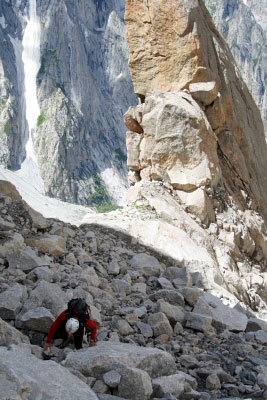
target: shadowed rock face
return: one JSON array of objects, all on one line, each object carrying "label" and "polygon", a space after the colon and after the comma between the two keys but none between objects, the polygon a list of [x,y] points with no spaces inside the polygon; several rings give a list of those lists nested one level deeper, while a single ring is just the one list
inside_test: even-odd
[{"label": "shadowed rock face", "polygon": [[[211,194],[208,200],[206,195],[208,186],[213,191],[222,186],[240,210],[252,209],[262,214],[265,219],[267,215],[265,166],[267,161],[267,150],[260,113],[238,71],[228,46],[216,30],[202,1],[155,1],[127,0],[126,5],[126,14],[127,38],[130,50],[130,65],[135,91],[141,99],[141,104],[135,108],[130,108],[125,118],[126,125],[130,130],[127,135],[128,159],[133,184],[142,179],[151,180],[155,179],[169,182],[182,198],[190,196],[193,203],[202,202],[204,213],[210,221],[214,218],[211,210],[216,208]],[[139,123],[139,128],[132,131],[134,124],[127,124],[130,118],[128,114]],[[186,102],[191,107],[190,114],[184,112]],[[199,193],[196,199],[192,200],[193,193]]]},{"label": "shadowed rock face", "polygon": [[[127,175],[125,137],[125,129],[122,116],[130,105],[137,104],[127,62],[128,54],[123,17],[125,5],[125,0],[73,1],[36,0],[37,14],[40,20],[40,67],[37,74],[38,98],[40,117],[36,116],[37,128],[33,138],[35,154],[46,194],[72,203],[87,204],[111,203],[123,205],[128,184]],[[24,77],[26,73],[22,59],[23,49],[22,41],[29,16],[29,0],[12,3],[3,1],[0,5],[0,93],[1,97],[0,112],[0,164],[13,170],[19,169],[26,156],[25,145],[28,138],[28,129],[25,113]]]},{"label": "shadowed rock face", "polygon": [[265,46],[267,33],[266,0],[259,1],[252,0],[247,2],[246,0],[233,2],[230,0],[205,0],[205,4],[211,14],[216,26],[227,42],[240,69],[240,71],[255,101],[260,110],[266,133],[267,123],[267,114],[266,89],[267,75],[266,71],[267,65],[266,61],[267,57],[267,49]]}]

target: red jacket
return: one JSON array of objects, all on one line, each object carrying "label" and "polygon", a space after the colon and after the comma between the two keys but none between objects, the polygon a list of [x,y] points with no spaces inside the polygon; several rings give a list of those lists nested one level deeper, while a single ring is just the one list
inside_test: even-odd
[{"label": "red jacket", "polygon": [[[53,323],[50,328],[47,339],[46,344],[51,344],[53,340],[55,334],[58,328],[67,322],[68,317],[67,316],[67,310],[66,310],[61,313]],[[97,326],[95,322],[90,319],[86,321],[85,326],[91,330],[91,339],[95,341],[97,336]],[[79,316],[78,314],[74,316],[79,320]]]}]

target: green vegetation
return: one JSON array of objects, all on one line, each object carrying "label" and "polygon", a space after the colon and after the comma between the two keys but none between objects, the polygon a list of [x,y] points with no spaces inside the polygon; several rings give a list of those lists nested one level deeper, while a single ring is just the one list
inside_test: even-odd
[{"label": "green vegetation", "polygon": [[42,113],[38,116],[37,123],[37,125],[38,127],[42,125],[42,123],[46,120],[46,116],[45,116],[44,112],[40,112]]},{"label": "green vegetation", "polygon": [[215,15],[217,10],[216,4],[212,3],[214,4],[210,4],[209,9],[211,16],[214,18]]},{"label": "green vegetation", "polygon": [[122,209],[122,207],[120,206],[109,204],[105,204],[103,205],[99,205],[95,206],[99,214],[100,213],[106,213],[117,210],[118,209]]},{"label": "green vegetation", "polygon": [[90,199],[90,203],[93,205],[103,205],[110,204],[110,199],[103,181],[102,180],[100,176],[96,174],[96,175],[93,176],[94,186],[95,191],[94,192],[91,196]]},{"label": "green vegetation", "polygon": [[10,135],[11,131],[11,126],[9,122],[6,122],[5,126],[4,127],[4,132],[8,137]]},{"label": "green vegetation", "polygon": [[97,212],[102,213],[106,213],[117,210],[118,209],[123,207],[119,207],[121,206],[111,204],[111,200],[108,194],[107,190],[103,181],[99,175],[95,174],[92,178],[93,178],[95,191],[94,192],[90,197],[88,203],[89,206],[92,206],[96,208]]},{"label": "green vegetation", "polygon": [[2,112],[7,106],[7,100],[2,98],[0,100],[0,112]]}]

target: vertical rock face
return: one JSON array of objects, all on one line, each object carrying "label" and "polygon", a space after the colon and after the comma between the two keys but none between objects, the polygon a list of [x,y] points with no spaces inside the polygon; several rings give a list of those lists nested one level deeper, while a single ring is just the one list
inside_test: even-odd
[{"label": "vertical rock face", "polygon": [[40,1],[38,10],[42,24],[41,49],[41,65],[38,76],[40,106],[42,118],[34,142],[47,192],[64,200],[86,204],[98,203],[108,201],[120,203],[125,193],[127,185],[126,156],[123,115],[129,105],[136,103],[127,62],[128,52],[125,36],[125,26],[122,19],[124,11],[124,1],[83,1]]},{"label": "vertical rock face", "polygon": [[215,24],[229,45],[243,77],[254,99],[260,110],[265,127],[265,137],[267,130],[267,97],[266,93],[267,75],[266,71],[267,59],[267,49],[265,45],[267,33],[267,0],[253,1],[255,0],[248,1],[242,0],[233,2],[223,0],[219,1],[209,0],[204,1],[213,18]]},{"label": "vertical rock face", "polygon": [[[128,159],[133,184],[140,180],[161,180],[170,183],[184,202],[193,205],[193,209],[197,209],[202,220],[212,221],[217,207],[216,193],[224,188],[233,202],[240,210],[253,209],[267,217],[267,177],[266,173],[267,151],[262,120],[258,109],[241,77],[228,47],[213,25],[211,18],[202,1],[188,0],[183,1],[127,0],[125,17],[127,28],[127,38],[130,49],[130,65],[135,90],[142,102],[135,108],[130,108],[125,117],[125,122],[130,131],[127,135]],[[134,121],[139,124],[139,130],[133,129]],[[226,206],[225,201],[220,204],[219,209]]]},{"label": "vertical rock face", "polygon": [[[123,18],[125,7],[125,0],[78,0],[36,0],[37,15],[40,20],[41,64],[37,77],[40,114],[37,123],[37,131],[33,137],[34,147],[44,184],[46,194],[60,198],[66,201],[89,205],[103,203],[123,203],[128,184],[126,160],[125,131],[123,116],[130,104],[137,104],[137,99],[134,93],[128,65],[128,49],[125,37],[125,26]],[[22,60],[22,41],[29,14],[29,1],[22,0],[16,2],[2,1],[0,5],[0,31],[1,35],[0,58],[0,164],[15,170],[19,168],[25,157],[25,146],[28,136],[28,131],[25,114],[24,66]]]},{"label": "vertical rock face", "polygon": [[8,2],[4,1],[0,3],[0,99],[0,163],[10,168],[15,169],[19,167],[25,155],[26,128],[25,111],[25,105],[24,98],[20,95],[24,91],[23,80],[23,67],[21,59],[22,49],[21,43],[23,27],[23,21],[22,16],[24,5],[22,4],[11,7]]}]

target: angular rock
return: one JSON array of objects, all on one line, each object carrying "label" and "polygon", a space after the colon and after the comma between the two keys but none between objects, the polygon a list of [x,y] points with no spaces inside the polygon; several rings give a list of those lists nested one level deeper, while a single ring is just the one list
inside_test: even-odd
[{"label": "angular rock", "polygon": [[67,303],[69,299],[68,295],[56,284],[47,282],[43,280],[38,283],[35,289],[31,291],[29,298],[24,302],[23,307],[23,314],[28,311],[35,309],[37,307],[44,307],[50,311],[54,317],[57,317],[63,310],[67,308]]},{"label": "angular rock", "polygon": [[213,102],[214,102],[218,94],[218,87],[217,82],[213,81],[211,82],[201,82],[193,83],[189,84],[189,91],[194,99],[198,101],[204,105],[205,106],[209,105]]},{"label": "angular rock", "polygon": [[120,382],[121,378],[121,375],[115,370],[111,370],[103,375],[103,380],[109,387],[114,388],[118,386]]},{"label": "angular rock", "polygon": [[267,344],[267,332],[262,330],[259,330],[255,332],[255,338],[258,343],[265,345]]},{"label": "angular rock", "polygon": [[180,306],[176,306],[168,303],[163,300],[158,300],[157,305],[156,311],[164,313],[172,325],[173,325],[177,322],[183,323],[185,318],[185,313],[184,309]]},{"label": "angular rock", "polygon": [[12,222],[6,220],[1,217],[0,218],[0,231],[6,231],[13,230],[15,228],[15,224]]},{"label": "angular rock", "polygon": [[37,307],[27,312],[19,317],[16,321],[16,326],[22,328],[26,328],[30,330],[36,331],[44,333],[48,333],[49,330],[51,326],[55,319],[51,313],[50,311],[43,307]]},{"label": "angular rock", "polygon": [[160,336],[160,335],[164,334],[168,335],[169,339],[173,334],[173,330],[166,316],[163,312],[159,312],[149,315],[148,320],[148,324],[152,327],[153,331],[154,337]]},{"label": "angular rock", "polygon": [[20,250],[16,252],[12,253],[10,253],[7,257],[9,265],[10,268],[19,269],[27,273],[33,269],[39,266],[46,264],[45,260],[40,257],[38,257],[34,251],[30,248],[26,248],[25,250]]},{"label": "angular rock", "polygon": [[181,398],[180,397],[185,391],[185,378],[183,374],[177,374],[166,376],[162,376],[158,378],[152,380],[153,389],[153,393],[154,397],[159,397],[163,398],[167,393],[171,393],[173,395],[177,398]]},{"label": "angular rock", "polygon": [[27,245],[37,249],[40,253],[46,253],[55,257],[59,257],[65,254],[66,252],[66,239],[60,236],[54,235],[47,235],[49,234],[38,237],[34,237],[25,239],[25,242]]},{"label": "angular rock", "polygon": [[137,326],[141,333],[145,338],[153,337],[153,330],[149,324],[144,323],[140,321],[140,322],[137,323]]},{"label": "angular rock", "polygon": [[13,327],[8,323],[4,321],[0,318],[0,346],[4,346],[8,347],[12,344],[16,344],[25,343],[29,344],[30,342],[28,337],[20,332],[20,331]]},{"label": "angular rock", "polygon": [[159,290],[149,296],[149,299],[153,301],[156,301],[160,299],[164,299],[167,302],[173,305],[178,305],[183,307],[184,305],[184,297],[178,291],[169,289],[161,289],[163,290]]},{"label": "angular rock", "polygon": [[21,234],[20,234],[16,232],[13,232],[8,234],[4,239],[0,239],[0,257],[6,257],[10,254],[20,250],[25,246],[24,241],[24,239]]},{"label": "angular rock", "polygon": [[212,318],[209,316],[194,312],[190,312],[185,314],[185,326],[192,329],[206,333],[210,331],[213,331],[212,324]]},{"label": "angular rock", "polygon": [[200,188],[188,193],[181,190],[177,191],[177,194],[183,205],[184,204],[188,211],[189,212],[199,218],[202,223],[209,224],[215,221],[215,215],[213,207],[213,203],[211,199],[207,195],[204,189]]},{"label": "angular rock", "polygon": [[18,314],[20,311],[27,297],[27,291],[25,287],[19,284],[14,284],[16,285],[11,286],[6,290],[0,293],[0,317],[5,320],[10,320],[15,319]]},{"label": "angular rock", "polygon": [[118,387],[114,392],[120,397],[132,400],[150,400],[152,393],[152,386],[151,379],[149,375],[146,371],[139,369],[131,367],[123,366],[116,366],[117,369],[121,376],[121,378]]},{"label": "angular rock", "polygon": [[153,348],[145,348],[122,343],[98,342],[97,347],[93,347],[89,349],[84,349],[78,352],[69,353],[64,363],[66,367],[78,369],[83,375],[99,378],[105,373],[109,371],[115,363],[123,365],[129,368],[136,368],[147,372],[152,379],[162,375],[172,374],[175,370],[175,360],[171,355],[164,351]]},{"label": "angular rock", "polygon": [[163,270],[163,268],[159,262],[156,258],[145,253],[139,253],[141,254],[136,254],[130,261],[130,263],[131,267],[141,272],[147,276],[159,276],[160,274]]},{"label": "angular rock", "polygon": [[39,360],[34,356],[23,352],[14,345],[9,351],[4,347],[0,347],[0,386],[2,391],[1,395],[5,398],[19,398],[20,393],[25,392],[26,387],[28,400],[35,400],[38,398],[55,398],[55,392],[57,397],[67,400],[72,400],[79,397],[79,400],[97,400],[98,398],[88,385],[84,383],[78,378],[73,375],[69,371],[53,361],[47,361]]},{"label": "angular rock", "polygon": [[140,169],[140,163],[139,159],[140,149],[140,145],[142,138],[143,137],[139,134],[134,132],[127,132],[126,141],[126,143],[128,151],[127,164],[129,168],[133,171],[139,171]]},{"label": "angular rock", "polygon": [[202,314],[209,316],[213,319],[213,324],[216,329],[220,330],[227,329],[231,331],[245,331],[247,325],[248,319],[246,315],[228,306],[224,305],[220,299],[216,297],[211,294],[207,293],[200,298],[194,308],[194,312]]},{"label": "angular rock", "polygon": [[180,289],[179,289],[185,300],[189,305],[194,306],[197,302],[199,298],[203,295],[203,290],[197,287],[184,287]]},{"label": "angular rock", "polygon": [[221,388],[221,385],[219,377],[215,374],[210,374],[206,379],[206,387],[209,389],[213,390],[217,390]]}]

